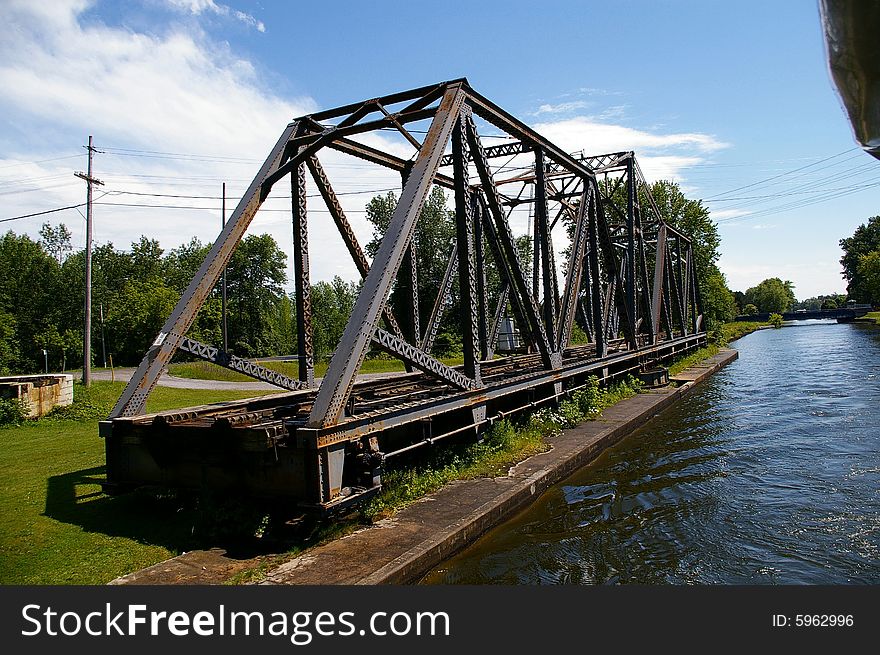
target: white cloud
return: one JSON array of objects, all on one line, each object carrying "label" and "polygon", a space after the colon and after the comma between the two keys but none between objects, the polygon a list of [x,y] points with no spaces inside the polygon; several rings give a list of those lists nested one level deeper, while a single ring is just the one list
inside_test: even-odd
[{"label": "white cloud", "polygon": [[[97,202],[208,208],[203,210],[96,204],[94,234],[97,243],[110,241],[123,248],[143,234],[159,240],[163,248],[173,248],[196,234],[203,242],[213,242],[219,230],[220,181],[228,181],[227,216],[290,119],[317,109],[312,99],[280,96],[263,87],[252,63],[237,56],[205,34],[156,29],[147,34],[81,19],[89,3],[74,1],[43,3],[19,2],[0,3],[0,18],[9,28],[0,44],[0,111],[6,119],[0,127],[0,141],[4,144],[0,167],[0,219],[84,202],[84,184],[72,175],[86,166],[83,144],[90,133],[107,152],[95,155],[95,176],[107,183],[96,191]],[[312,224],[313,280],[328,279],[337,273],[350,280],[358,276],[326,214],[318,214]],[[400,186],[400,176],[394,173],[367,169],[362,163],[331,152],[321,157],[338,193]],[[250,233],[269,231],[288,254],[291,247],[289,203],[289,187],[281,183],[254,220]],[[72,230],[76,247],[84,245],[84,221],[73,209],[60,213],[6,223],[0,227],[35,235],[43,222],[65,222]],[[357,235],[365,242],[371,231],[361,212],[369,194],[341,197]],[[212,198],[173,198],[145,195],[101,195],[105,190]],[[185,154],[173,158],[144,151]],[[373,136],[372,145],[386,144],[385,138]],[[29,163],[59,157],[67,159]]]},{"label": "white cloud", "polygon": [[554,114],[569,113],[576,110],[586,108],[593,104],[587,101],[580,100],[576,101],[572,101],[555,104],[541,104],[538,108],[532,115],[537,116],[544,114]]},{"label": "white cloud", "polygon": [[537,123],[533,128],[568,151],[583,151],[589,155],[630,150],[635,151],[641,167],[649,181],[661,179],[681,180],[687,168],[705,161],[705,156],[729,146],[710,135],[698,133],[657,133],[602,121],[594,117],[579,116],[562,120]]},{"label": "white cloud", "polygon": [[702,153],[710,153],[728,146],[710,135],[695,133],[681,133],[657,134],[624,126],[598,122],[586,117],[575,117],[561,121],[535,124],[535,129],[565,148],[572,150],[584,149],[592,153],[626,150],[689,149],[694,149]]},{"label": "white cloud", "polygon": [[214,2],[214,0],[165,0],[168,4],[175,8],[183,10],[187,10],[194,15],[199,15],[205,12],[209,12],[217,15],[226,17],[231,16],[243,23],[258,30],[260,32],[265,32],[265,25],[253,16],[239,10],[232,9],[228,6]]}]

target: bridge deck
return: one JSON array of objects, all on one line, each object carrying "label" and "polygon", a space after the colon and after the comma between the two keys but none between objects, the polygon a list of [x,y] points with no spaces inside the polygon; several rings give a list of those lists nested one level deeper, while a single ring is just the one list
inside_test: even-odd
[{"label": "bridge deck", "polygon": [[[118,417],[101,425],[114,475],[108,484],[110,489],[155,484],[179,487],[197,487],[203,484],[261,496],[301,501],[309,497],[310,485],[320,482],[310,479],[307,461],[313,454],[375,436],[385,458],[396,457],[455,435],[474,435],[502,417],[547,403],[575,390],[592,375],[605,380],[615,379],[705,345],[705,332],[630,351],[619,341],[605,358],[597,358],[591,345],[566,348],[561,369],[544,371],[538,354],[507,356],[484,363],[484,387],[470,391],[457,390],[421,373],[409,373],[357,383],[346,415],[336,426],[317,430],[305,426],[316,391],[306,390],[131,417]],[[352,477],[345,485],[357,489],[359,481]]]}]

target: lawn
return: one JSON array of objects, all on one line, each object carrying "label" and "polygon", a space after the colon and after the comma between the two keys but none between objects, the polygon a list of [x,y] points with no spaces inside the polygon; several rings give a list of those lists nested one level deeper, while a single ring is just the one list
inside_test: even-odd
[{"label": "lawn", "polygon": [[[134,493],[112,498],[102,493],[99,482],[104,479],[104,448],[97,429],[98,418],[105,415],[124,387],[123,383],[94,382],[89,393],[78,384],[74,394],[79,400],[72,418],[46,418],[17,427],[0,427],[0,584],[99,584],[192,548],[195,513],[171,498],[161,499],[146,493]],[[148,401],[148,412],[255,396],[253,392],[187,390],[157,387]]]}]

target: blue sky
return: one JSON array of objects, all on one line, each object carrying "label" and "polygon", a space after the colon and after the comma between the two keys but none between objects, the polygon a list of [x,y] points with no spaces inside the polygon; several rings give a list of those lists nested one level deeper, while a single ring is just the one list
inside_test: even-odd
[{"label": "blue sky", "polygon": [[[880,163],[858,149],[828,74],[817,4],[808,1],[666,2],[296,2],[192,0],[93,1],[83,0],[6,0],[0,8],[7,29],[0,50],[0,219],[83,202],[84,188],[72,173],[85,167],[83,144],[90,133],[104,152],[95,158],[95,175],[106,182],[95,219],[95,240],[125,247],[144,232],[170,249],[195,235],[207,242],[217,234],[220,181],[227,180],[230,197],[242,191],[287,122],[296,115],[464,75],[472,86],[567,149],[596,153],[634,148],[648,178],[674,178],[691,198],[703,198],[719,225],[723,241],[720,265],[733,289],[743,290],[774,274],[793,281],[799,298],[843,289],[837,242],[880,210]],[[313,278],[356,277],[327,225],[312,230]],[[338,190],[367,192],[400,184],[395,178],[332,160],[325,163]],[[83,219],[76,209],[0,224],[0,228],[35,235],[43,221],[68,224],[77,246],[83,243]],[[270,231],[283,247],[290,247],[290,220],[281,210],[260,212],[250,231]],[[370,193],[346,199],[357,231],[365,241],[370,231],[358,210]]]}]

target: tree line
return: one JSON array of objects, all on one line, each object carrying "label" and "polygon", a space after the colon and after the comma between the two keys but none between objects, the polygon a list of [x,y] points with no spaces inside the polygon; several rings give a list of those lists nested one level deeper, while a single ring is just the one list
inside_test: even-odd
[{"label": "tree line", "polygon": [[[8,231],[0,240],[0,372],[21,373],[81,367],[85,251],[73,251],[67,227],[45,225],[38,239]],[[132,365],[138,363],[201,264],[210,247],[195,238],[166,252],[155,239],[143,236],[125,251],[108,242],[93,249],[93,364]],[[227,321],[229,350],[242,357],[290,354],[296,351],[295,297],[285,291],[287,255],[269,234],[248,235],[237,247],[227,267]],[[695,267],[709,329],[733,318],[738,312],[737,300],[717,266],[720,242],[718,230],[701,201],[686,198],[674,182],[659,181],[650,188],[664,219],[693,239]],[[448,208],[446,194],[436,187],[427,199],[418,220],[416,252],[422,329],[437,297],[455,235],[454,211]],[[340,337],[359,290],[359,283],[337,279],[312,285],[313,341],[317,360],[328,358]],[[194,338],[213,345],[222,344],[220,288],[218,284],[201,309],[188,333]],[[461,346],[457,289],[455,284],[433,351],[439,355],[455,355]],[[364,249],[373,256],[397,203],[395,194],[374,197],[366,206],[366,214],[374,233]],[[524,265],[529,265],[532,247],[528,234],[516,240]],[[390,297],[398,312],[405,304],[404,292],[397,286]],[[493,290],[500,286],[500,277],[489,262],[488,284]]]},{"label": "tree line", "polygon": [[[28,373],[81,367],[84,302],[85,251],[72,252],[69,232],[64,225],[53,227],[45,225],[38,240],[9,231],[0,238],[0,338],[0,373]],[[156,240],[143,236],[124,251],[107,242],[93,249],[93,356],[95,364],[133,365],[139,362],[201,264],[210,247],[197,239],[165,252]],[[291,297],[283,291],[286,280],[286,255],[269,234],[249,235],[238,246],[227,268],[227,317],[229,349],[242,356],[288,354],[295,348],[296,330]],[[313,312],[322,319],[315,324],[314,339],[317,352],[325,357],[338,340],[357,293],[356,285],[338,278],[330,282],[320,282],[312,286]],[[218,284],[200,310],[188,334],[202,342],[222,344],[221,297]]]}]

